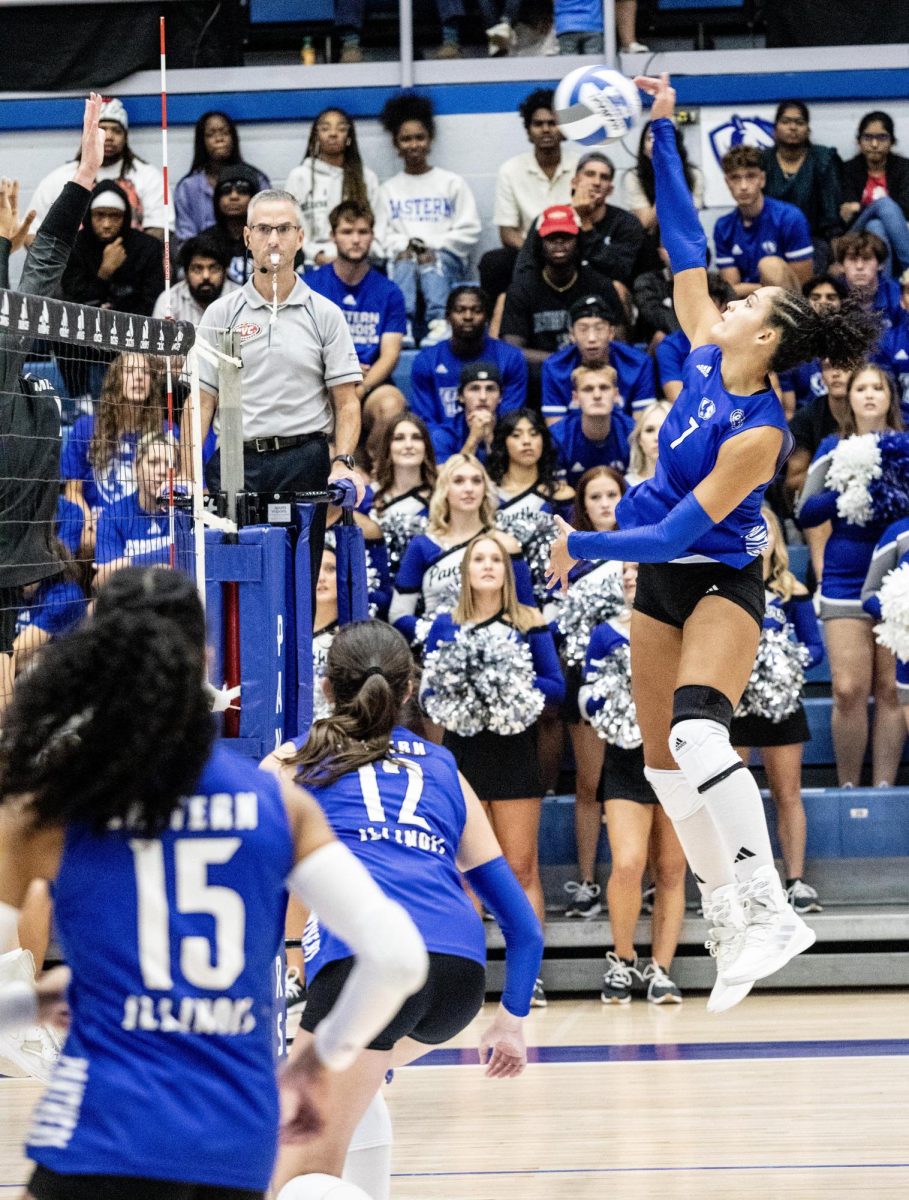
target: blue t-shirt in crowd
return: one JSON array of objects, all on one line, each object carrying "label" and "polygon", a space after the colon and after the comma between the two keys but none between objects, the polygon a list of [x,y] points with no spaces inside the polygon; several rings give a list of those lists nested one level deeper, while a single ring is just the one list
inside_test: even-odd
[{"label": "blue t-shirt in crowd", "polygon": [[468,358],[461,358],[453,352],[450,339],[422,349],[415,357],[411,374],[409,404],[410,409],[424,420],[428,426],[442,425],[459,411],[458,391],[461,369],[472,362],[487,362],[497,365],[502,381],[502,396],[498,410],[499,416],[525,405],[528,373],[523,353],[516,347],[486,334],[478,354]]},{"label": "blue t-shirt in crowd", "polygon": [[[618,379],[618,389],[624,402],[624,408],[629,411],[639,411],[656,399],[656,383],[652,358],[644,351],[622,342],[611,342],[608,352],[608,362],[615,369]],[[572,343],[564,346],[549,356],[543,364],[541,377],[542,395],[542,412],[546,418],[563,417],[571,409],[572,395],[571,373],[581,362],[580,350]]]},{"label": "blue t-shirt in crowd", "polygon": [[404,297],[399,286],[373,267],[356,286],[345,284],[336,273],[333,264],[329,263],[308,274],[305,279],[308,286],[337,305],[344,314],[360,363],[371,366],[379,356],[381,336],[386,333],[405,334],[407,325]]},{"label": "blue t-shirt in crowd", "polygon": [[874,361],[881,365],[894,376],[898,387],[905,418],[906,414],[905,410],[909,407],[909,314],[904,313],[903,318],[888,330],[874,355]]},{"label": "blue t-shirt in crowd", "polygon": [[16,630],[17,636],[30,626],[41,630],[53,637],[59,636],[78,623],[86,612],[88,601],[82,589],[73,581],[56,578],[42,581],[37,587],[34,595],[30,597],[27,606],[22,608],[17,615]]},{"label": "blue t-shirt in crowd", "polygon": [[795,393],[796,408],[810,403],[819,397],[827,394],[821,370],[820,360],[816,359],[780,374],[779,378],[782,391]]},{"label": "blue t-shirt in crowd", "polygon": [[758,262],[766,256],[782,257],[788,262],[799,262],[813,258],[814,250],[810,229],[805,215],[794,205],[765,196],[760,214],[746,226],[738,209],[720,218],[716,223],[714,230],[717,269],[737,267],[743,282],[759,283]]},{"label": "blue t-shirt in crowd", "polygon": [[681,382],[684,377],[684,365],[691,349],[690,341],[684,331],[680,329],[665,337],[656,348],[656,359],[658,373],[661,385],[671,382]]},{"label": "blue t-shirt in crowd", "polygon": [[83,485],[83,498],[91,509],[113,503],[136,491],[135,456],[139,436],[133,432],[121,435],[109,458],[106,470],[99,474],[94,470],[89,457],[90,445],[94,429],[94,415],[82,414],[75,420],[61,455],[61,477],[67,481],[81,481]]},{"label": "blue t-shirt in crowd", "polygon": [[123,557],[131,559],[135,565],[147,565],[166,564],[169,560],[169,522],[167,513],[148,513],[140,507],[136,491],[129,496],[103,508],[97,526],[95,559],[98,565],[102,565]]},{"label": "blue t-shirt in crowd", "polygon": [[622,472],[627,471],[630,455],[629,436],[634,426],[633,419],[621,411],[613,410],[609,433],[603,441],[596,442],[584,435],[582,427],[582,413],[578,410],[571,410],[562,420],[554,424],[550,430],[556,449],[560,465],[566,472],[568,483],[573,487],[588,468],[596,466],[610,466]]}]

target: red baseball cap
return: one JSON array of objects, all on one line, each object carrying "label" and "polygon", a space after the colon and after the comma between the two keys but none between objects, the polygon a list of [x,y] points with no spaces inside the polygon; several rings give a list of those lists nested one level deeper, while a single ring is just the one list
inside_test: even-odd
[{"label": "red baseball cap", "polygon": [[569,206],[551,206],[543,211],[538,228],[539,236],[544,238],[557,233],[574,236],[578,235],[580,230],[574,210]]}]

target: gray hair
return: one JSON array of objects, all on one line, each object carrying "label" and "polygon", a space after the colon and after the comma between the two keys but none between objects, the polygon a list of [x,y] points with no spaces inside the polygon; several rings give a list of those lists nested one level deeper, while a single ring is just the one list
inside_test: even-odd
[{"label": "gray hair", "polygon": [[251,198],[248,206],[246,220],[247,226],[252,224],[253,211],[256,205],[263,202],[278,202],[287,203],[293,206],[297,223],[302,226],[303,214],[300,204],[295,196],[287,190],[270,188],[260,191]]}]

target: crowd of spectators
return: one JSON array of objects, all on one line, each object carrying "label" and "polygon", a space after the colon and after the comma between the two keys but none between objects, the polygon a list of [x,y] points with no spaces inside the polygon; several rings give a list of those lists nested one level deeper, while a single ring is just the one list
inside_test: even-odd
[{"label": "crowd of spectators", "polygon": [[[563,143],[555,123],[552,92],[539,88],[519,108],[531,148],[502,161],[491,216],[502,245],[476,260],[484,219],[466,180],[434,162],[435,115],[428,97],[398,93],[380,113],[403,169],[382,183],[361,159],[353,119],[340,108],[326,108],[314,121],[303,162],[288,175],[284,203],[303,239],[296,265],[304,286],[331,302],[345,317],[362,377],[354,387],[363,413],[357,467],[370,484],[358,518],[370,544],[371,602],[420,649],[421,621],[450,606],[467,544],[499,521],[520,604],[541,604],[539,582],[507,522],[528,513],[564,513],[582,528],[608,529],[622,492],[654,474],[660,426],[680,391],[689,346],[672,309],[673,280],[657,225],[649,125],[642,128],[636,164],[618,182],[609,155]],[[768,495],[782,540],[807,542],[811,558],[806,582],[822,621],[832,673],[834,742],[840,783],[858,784],[868,738],[868,697],[874,696],[873,783],[894,783],[905,736],[892,656],[875,645],[860,593],[879,529],[869,527],[860,538],[832,513],[825,478],[831,445],[851,435],[901,429],[909,394],[909,163],[894,152],[894,124],[886,112],[869,112],[858,122],[856,156],[843,164],[835,150],[812,143],[808,108],[789,99],[776,110],[774,147],[734,146],[722,160],[731,209],[716,222],[710,292],[720,311],[766,284],[802,292],[817,309],[859,304],[879,311],[882,331],[874,363],[849,375],[820,360],[773,380],[791,422],[796,450]],[[174,449],[161,412],[160,370],[132,355],[111,362],[94,417],[80,417],[64,455],[65,497],[83,513],[85,529],[110,540],[95,559],[106,572],[133,546],[152,541],[156,486]],[[269,181],[241,158],[237,128],[225,113],[208,112],[197,122],[193,166],[174,191],[180,280],[169,293],[172,316],[199,323],[212,303],[237,287],[254,298],[247,208]],[[154,170],[128,151],[126,111],[111,100],[101,123],[111,134],[98,184],[62,284],[65,298],[142,314],[165,315]],[[593,860],[598,832],[603,745],[579,719],[550,703],[538,727],[538,753],[545,787],[555,787],[566,721],[577,764],[579,875],[572,902],[580,916],[598,912]],[[786,775],[790,859],[803,870],[791,781]],[[319,584],[323,636],[334,627],[327,568]],[[32,203],[40,215],[69,166],[43,180]],[[703,208],[704,176],[685,158],[686,178],[697,208]],[[781,593],[787,603],[804,590],[787,582]],[[597,567],[621,579],[621,562]],[[145,463],[153,484],[142,483],[136,465]],[[642,848],[628,870],[639,879]],[[536,882],[534,862],[518,873]]]}]

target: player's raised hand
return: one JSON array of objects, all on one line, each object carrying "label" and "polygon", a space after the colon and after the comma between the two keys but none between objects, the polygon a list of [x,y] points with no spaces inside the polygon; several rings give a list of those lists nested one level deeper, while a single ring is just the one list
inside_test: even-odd
[{"label": "player's raised hand", "polygon": [[86,100],[83,123],[79,169],[75,181],[89,189],[93,187],[99,170],[103,162],[104,150],[104,133],[99,124],[102,102],[102,97],[93,91]]},{"label": "player's raised hand", "polygon": [[558,584],[563,591],[568,588],[568,573],[577,561],[568,552],[568,536],[574,531],[571,526],[560,517],[556,515],[554,519],[559,534],[550,547],[550,556],[546,579],[547,586],[552,587]]},{"label": "player's raised hand", "polygon": [[635,77],[633,82],[640,90],[653,97],[654,101],[649,115],[651,119],[657,119],[663,117],[672,118],[675,112],[676,94],[675,90],[671,85],[668,73],[664,73],[657,77],[641,76]]},{"label": "player's raised hand", "polygon": [[518,1076],[525,1068],[527,1061],[527,1055],[521,1018],[514,1016],[500,1005],[492,1023],[482,1035],[479,1050],[480,1063],[486,1065],[486,1076],[493,1078],[504,1078]]}]

